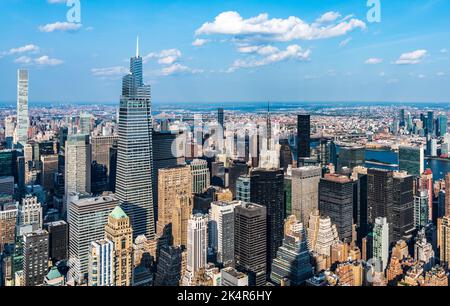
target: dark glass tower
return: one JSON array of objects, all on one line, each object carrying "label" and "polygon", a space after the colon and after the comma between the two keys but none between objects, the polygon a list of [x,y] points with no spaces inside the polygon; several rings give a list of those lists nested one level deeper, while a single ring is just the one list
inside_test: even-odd
[{"label": "dark glass tower", "polygon": [[222,128],[223,130],[224,126],[224,109],[222,108],[218,108],[218,122],[219,124]]},{"label": "dark glass tower", "polygon": [[284,209],[284,173],[282,169],[256,169],[251,172],[251,180],[250,184],[251,194],[251,202],[265,206],[267,211],[267,267],[270,271],[272,261],[276,256],[278,248],[282,245],[284,233],[283,224],[285,207]]},{"label": "dark glass tower", "polygon": [[310,115],[298,115],[297,129],[297,157],[298,157],[297,161],[300,163],[301,159],[304,158],[309,158],[311,154],[310,143],[310,132],[311,128],[310,123]]},{"label": "dark glass tower", "polygon": [[327,174],[319,183],[319,211],[322,216],[331,218],[332,223],[336,225],[339,236],[342,240],[346,239],[349,243],[352,238],[352,234],[354,199],[354,182],[346,176]]},{"label": "dark glass tower", "polygon": [[267,251],[266,240],[266,208],[260,205],[249,203],[245,203],[235,207],[235,223],[234,227],[235,243],[235,261],[236,269],[247,274],[249,278],[249,286],[262,286],[266,284],[266,255]]},{"label": "dark glass tower", "polygon": [[120,104],[118,130],[119,137],[118,144],[116,187],[116,194],[122,207],[130,218],[132,223],[134,237],[144,235],[149,239],[153,239],[155,234],[154,212],[152,183],[153,177],[152,125],[151,108],[151,87],[143,84],[142,73],[142,59],[137,48],[136,56],[130,59],[130,73],[123,78],[122,94]]},{"label": "dark glass tower", "polygon": [[414,222],[414,180],[413,176],[401,174],[395,174],[393,181],[394,185],[393,202],[394,200],[392,221],[393,225],[393,239],[396,241],[403,239],[407,241],[411,239],[415,229]]}]

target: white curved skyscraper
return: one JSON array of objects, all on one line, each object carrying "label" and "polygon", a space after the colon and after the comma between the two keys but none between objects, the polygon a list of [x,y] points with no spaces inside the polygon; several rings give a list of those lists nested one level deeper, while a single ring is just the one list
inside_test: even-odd
[{"label": "white curved skyscraper", "polygon": [[22,69],[18,69],[17,94],[17,128],[16,132],[17,136],[17,143],[24,145],[28,140],[29,117],[28,116],[28,86],[29,79],[28,70]]}]

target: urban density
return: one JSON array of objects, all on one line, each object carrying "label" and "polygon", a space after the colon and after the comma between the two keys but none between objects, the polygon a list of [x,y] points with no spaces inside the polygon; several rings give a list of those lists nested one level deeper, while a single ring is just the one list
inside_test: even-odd
[{"label": "urban density", "polygon": [[450,142],[449,124],[450,108],[449,103],[351,102],[290,102],[264,101],[250,103],[153,103],[152,93],[159,83],[147,85],[145,71],[147,57],[142,55],[138,37],[136,47],[130,46],[129,66],[121,77],[120,95],[114,103],[29,103],[37,82],[33,68],[23,65],[16,69],[17,104],[0,103],[0,286],[256,286],[260,287],[282,286],[448,286],[450,273]]}]

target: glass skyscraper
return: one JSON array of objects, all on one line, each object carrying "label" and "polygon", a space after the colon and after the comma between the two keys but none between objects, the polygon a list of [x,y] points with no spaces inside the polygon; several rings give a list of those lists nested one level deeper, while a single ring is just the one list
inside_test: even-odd
[{"label": "glass skyscraper", "polygon": [[28,115],[28,83],[29,79],[28,70],[20,69],[18,71],[17,94],[17,142],[24,144],[27,142],[28,138],[29,118]]},{"label": "glass skyscraper", "polygon": [[154,239],[155,232],[152,181],[153,177],[152,123],[151,110],[151,89],[149,85],[144,85],[142,75],[142,59],[139,55],[139,47],[137,46],[136,56],[130,59],[130,73],[123,78],[122,94],[120,104],[118,130],[118,147],[116,183],[116,194],[122,207],[130,218],[132,223],[134,237],[144,235],[149,239]]}]

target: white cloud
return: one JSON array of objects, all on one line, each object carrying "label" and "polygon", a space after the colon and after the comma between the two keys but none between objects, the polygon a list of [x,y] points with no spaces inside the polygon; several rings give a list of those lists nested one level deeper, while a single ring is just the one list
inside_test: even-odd
[{"label": "white cloud", "polygon": [[408,65],[419,64],[424,58],[427,54],[427,50],[421,49],[422,50],[418,50],[408,53],[403,53],[395,63],[395,64],[400,65]]},{"label": "white cloud", "polygon": [[33,44],[29,44],[21,47],[11,49],[6,53],[10,55],[19,54],[30,52],[35,53],[40,51],[39,47]]},{"label": "white cloud", "polygon": [[366,64],[374,65],[383,63],[383,59],[381,58],[370,58],[366,60],[365,63]]},{"label": "white cloud", "polygon": [[46,1],[50,4],[63,4],[67,3],[67,0],[48,0]]},{"label": "white cloud", "polygon": [[440,50],[440,54],[441,53],[445,54],[448,53],[448,49],[444,48]]},{"label": "white cloud", "polygon": [[57,31],[68,32],[74,32],[79,30],[82,26],[82,25],[78,23],[62,22],[57,22],[49,24],[48,24],[41,26],[39,26],[39,31],[49,33]]},{"label": "white cloud", "polygon": [[60,65],[64,63],[62,60],[54,58],[50,58],[49,56],[45,55],[41,56],[41,57],[34,59],[34,63],[37,65],[42,66],[53,66]]},{"label": "white cloud", "polygon": [[91,71],[94,76],[105,78],[115,78],[123,76],[129,73],[129,69],[126,68],[122,66],[115,66],[113,67],[99,68],[95,68],[91,69]]},{"label": "white cloud", "polygon": [[197,38],[192,44],[192,46],[199,47],[203,46],[209,42],[209,41],[210,40],[206,39]]},{"label": "white cloud", "polygon": [[15,63],[24,64],[30,64],[32,63],[32,59],[30,57],[26,56],[22,56],[14,60]]},{"label": "white cloud", "polygon": [[161,69],[161,75],[166,76],[176,75],[181,74],[196,74],[201,73],[204,71],[200,69],[193,69],[184,65],[177,63],[174,64]]},{"label": "white cloud", "polygon": [[200,28],[196,30],[196,35],[211,35],[216,34],[233,35],[242,40],[271,41],[276,41],[285,42],[295,40],[314,40],[342,36],[358,28],[362,30],[366,29],[366,24],[359,19],[351,18],[337,22],[334,22],[336,18],[336,13],[330,13],[322,15],[319,19],[324,21],[328,20],[332,23],[326,25],[322,25],[318,23],[309,24],[297,17],[293,16],[283,19],[276,18],[270,19],[268,14],[264,13],[257,16],[245,19],[237,12],[233,11],[227,11],[218,15],[213,22],[206,22]]},{"label": "white cloud", "polygon": [[228,70],[228,72],[232,72],[238,69],[243,68],[252,68],[264,66],[280,62],[289,60],[293,60],[304,61],[309,60],[311,53],[310,49],[304,50],[298,45],[290,45],[284,50],[280,50],[276,48],[272,50],[273,52],[262,58],[258,58],[252,57],[245,59],[240,59],[236,60]]},{"label": "white cloud", "polygon": [[447,74],[447,73],[440,71],[442,72],[438,72],[437,71],[436,76],[446,76]]},{"label": "white cloud", "polygon": [[331,11],[324,14],[316,20],[316,23],[321,24],[333,22],[338,19],[342,15],[338,12],[335,12]]},{"label": "white cloud", "polygon": [[256,53],[260,55],[267,55],[275,53],[279,51],[279,49],[271,45],[260,45],[256,46],[243,46],[238,48],[238,52],[247,54]]},{"label": "white cloud", "polygon": [[352,39],[353,38],[349,37],[345,39],[339,43],[339,47],[343,47],[347,45],[348,45],[348,44]]},{"label": "white cloud", "polygon": [[392,78],[387,80],[387,84],[395,84],[399,82],[399,79],[395,78]]},{"label": "white cloud", "polygon": [[153,59],[157,59],[159,64],[166,65],[171,65],[178,61],[181,58],[182,54],[180,50],[176,49],[169,49],[167,50],[163,50],[157,53],[152,52],[145,56],[143,58],[144,63],[148,62],[148,61]]}]

